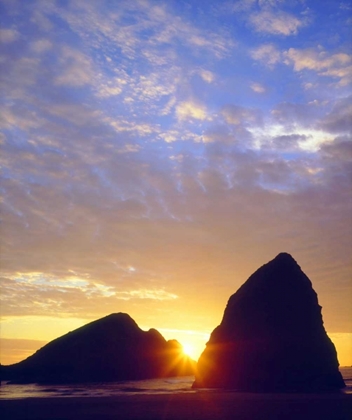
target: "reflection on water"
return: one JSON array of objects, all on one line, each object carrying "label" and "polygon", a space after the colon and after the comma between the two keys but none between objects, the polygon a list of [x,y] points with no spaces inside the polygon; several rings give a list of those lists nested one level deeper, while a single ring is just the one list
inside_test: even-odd
[{"label": "reflection on water", "polygon": [[348,367],[340,367],[340,371],[342,375],[346,385],[346,388],[343,390],[345,393],[352,394],[352,366]]},{"label": "reflection on water", "polygon": [[168,378],[132,381],[80,384],[58,385],[17,384],[9,384],[2,382],[0,389],[0,399],[9,399],[35,397],[39,398],[52,397],[68,397],[73,396],[78,397],[101,396],[101,397],[131,394],[157,394],[178,393],[182,392],[191,393],[196,392],[190,388],[194,380],[194,376],[189,376],[185,377]]},{"label": "reflection on water", "polygon": [[[194,378],[192,375],[186,377],[168,378],[147,380],[104,383],[79,384],[61,385],[52,385],[48,386],[33,384],[24,384],[22,385],[2,383],[0,389],[0,399],[13,399],[35,397],[39,398],[52,397],[102,397],[122,395],[150,394],[187,393],[192,393],[197,392],[191,388]],[[342,367],[340,370],[347,386],[342,392],[352,394],[352,367]]]}]

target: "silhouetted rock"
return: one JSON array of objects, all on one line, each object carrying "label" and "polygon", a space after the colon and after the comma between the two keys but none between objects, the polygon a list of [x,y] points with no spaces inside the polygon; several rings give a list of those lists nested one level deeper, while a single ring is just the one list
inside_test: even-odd
[{"label": "silhouetted rock", "polygon": [[281,253],[276,258],[260,268],[230,297],[221,323],[212,333],[209,341],[198,362],[196,380],[193,387],[230,388],[248,391],[315,391],[340,389],[345,386],[339,370],[336,351],[323,326],[321,311],[316,294],[309,279],[302,271],[299,266],[289,254]]},{"label": "silhouetted rock", "polygon": [[52,341],[22,362],[8,366],[1,366],[1,375],[3,380],[11,380],[15,382],[62,383],[131,380],[175,376],[194,375],[195,362],[182,353],[182,346],[175,340],[166,341],[160,333],[154,329],[143,331],[129,315],[122,313],[116,313],[90,323],[78,329]]}]

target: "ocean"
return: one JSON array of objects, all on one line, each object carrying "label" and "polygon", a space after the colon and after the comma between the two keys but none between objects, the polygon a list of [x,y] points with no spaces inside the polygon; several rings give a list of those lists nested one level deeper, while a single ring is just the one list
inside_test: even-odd
[{"label": "ocean", "polygon": [[[116,382],[81,384],[57,385],[19,384],[11,384],[4,382],[1,383],[0,392],[0,399],[46,398],[51,397],[105,397],[122,395],[151,394],[195,393],[205,391],[203,390],[193,390],[191,387],[194,380],[194,376],[188,376],[184,377],[177,377],[145,380]],[[352,367],[340,367],[340,370],[346,384],[346,388],[342,391],[343,393],[352,394]]]}]

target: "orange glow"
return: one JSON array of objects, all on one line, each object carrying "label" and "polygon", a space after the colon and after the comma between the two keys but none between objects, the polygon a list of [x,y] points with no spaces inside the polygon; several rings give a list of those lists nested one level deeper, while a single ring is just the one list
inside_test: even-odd
[{"label": "orange glow", "polygon": [[182,345],[184,354],[191,357],[193,360],[197,361],[200,355],[205,348],[206,343],[209,339],[210,332],[205,332],[176,329],[168,329],[160,328],[159,330],[162,335],[168,340],[172,339],[176,339]]},{"label": "orange glow", "polygon": [[337,351],[338,359],[340,366],[352,366],[352,333],[328,333],[329,337],[333,342]]}]

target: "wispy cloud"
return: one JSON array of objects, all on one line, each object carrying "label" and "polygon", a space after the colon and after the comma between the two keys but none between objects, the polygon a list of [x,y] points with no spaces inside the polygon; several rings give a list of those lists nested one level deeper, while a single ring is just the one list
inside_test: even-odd
[{"label": "wispy cloud", "polygon": [[305,25],[305,21],[296,17],[296,16],[290,14],[282,11],[272,10],[273,11],[264,10],[258,13],[254,13],[250,18],[250,21],[256,31],[261,32],[277,35],[289,36],[297,34],[299,28]]},{"label": "wispy cloud", "polygon": [[348,54],[344,53],[330,54],[322,49],[312,49],[300,50],[291,48],[284,53],[284,62],[289,65],[293,65],[295,71],[311,70],[316,71],[319,75],[336,78],[340,79],[339,84],[342,86],[346,86],[351,81],[352,73],[352,56]]},{"label": "wispy cloud", "polygon": [[[307,49],[297,49],[293,48],[283,51],[279,50],[274,44],[264,44],[250,51],[251,57],[255,60],[260,62],[267,66],[272,67],[282,62],[288,66],[292,66],[295,72],[310,71],[316,72],[320,77],[330,77],[334,79],[338,79],[338,85],[342,87],[347,85],[351,82],[352,68],[352,55],[345,53],[340,53],[332,54],[320,47]],[[311,83],[305,87],[313,87]]]},{"label": "wispy cloud", "polygon": [[271,44],[264,44],[258,47],[257,47],[250,52],[251,57],[255,60],[256,60],[260,61],[266,65],[271,66],[272,66],[276,64],[281,61],[281,54],[280,52],[275,45]]},{"label": "wispy cloud", "polygon": [[141,289],[139,290],[134,290],[122,292],[116,292],[115,296],[119,299],[125,300],[140,299],[165,300],[171,300],[179,298],[176,294],[170,293],[164,290],[148,289]]}]

